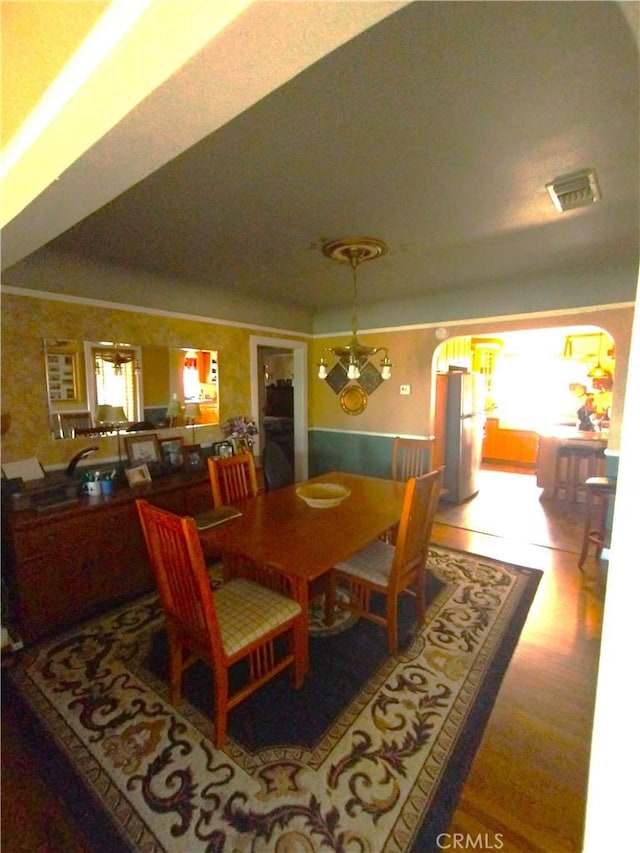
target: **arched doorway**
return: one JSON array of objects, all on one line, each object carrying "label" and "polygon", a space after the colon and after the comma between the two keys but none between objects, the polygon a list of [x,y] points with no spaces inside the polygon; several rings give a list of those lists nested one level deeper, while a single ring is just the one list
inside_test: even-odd
[{"label": "arched doorway", "polygon": [[615,374],[615,344],[611,335],[600,326],[575,326],[503,331],[452,337],[439,345],[434,356],[435,373],[445,373],[453,367],[480,374],[483,378],[486,424],[483,460],[534,469],[536,460],[537,437],[540,432],[575,429],[578,421],[577,413],[587,395],[592,395],[595,409],[593,425],[607,435]]}]

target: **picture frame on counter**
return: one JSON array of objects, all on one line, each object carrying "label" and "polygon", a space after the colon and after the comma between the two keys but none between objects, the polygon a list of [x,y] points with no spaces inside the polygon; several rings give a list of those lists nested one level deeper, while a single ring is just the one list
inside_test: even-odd
[{"label": "picture frame on counter", "polygon": [[183,445],[183,452],[182,456],[183,460],[183,470],[190,473],[204,471],[205,469],[205,460],[202,449],[200,444]]},{"label": "picture frame on counter", "polygon": [[235,438],[231,440],[232,451],[232,455],[237,455],[241,454],[250,453],[252,446],[250,442],[247,438],[241,437],[239,438]]},{"label": "picture frame on counter", "polygon": [[131,488],[149,483],[151,482],[152,478],[147,464],[143,464],[138,466],[126,469],[126,474],[128,483]]},{"label": "picture frame on counter", "polygon": [[178,436],[159,440],[161,459],[163,463],[173,469],[178,469],[182,467],[184,462],[183,453],[184,455],[184,442],[182,437]]},{"label": "picture frame on counter", "polygon": [[125,439],[125,444],[130,465],[134,467],[142,465],[159,465],[162,460],[161,456],[160,446],[156,433],[150,434],[127,436]]},{"label": "picture frame on counter", "polygon": [[212,455],[221,457],[222,458],[227,458],[235,454],[232,440],[228,439],[223,441],[212,443]]}]

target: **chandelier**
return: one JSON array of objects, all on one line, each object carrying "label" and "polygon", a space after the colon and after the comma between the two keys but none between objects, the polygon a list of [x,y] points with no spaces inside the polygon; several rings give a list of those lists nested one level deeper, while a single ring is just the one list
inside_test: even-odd
[{"label": "chandelier", "polygon": [[[357,238],[343,238],[326,243],[322,248],[323,254],[332,260],[350,265],[352,273],[353,297],[352,334],[349,344],[342,347],[325,347],[321,352],[329,352],[346,366],[347,376],[350,380],[358,379],[362,370],[370,357],[380,352],[384,354],[380,364],[380,376],[385,380],[390,378],[392,365],[386,347],[371,347],[362,345],[357,339],[357,268],[360,263],[380,257],[387,252],[387,245],[382,241],[375,238],[359,237]],[[318,377],[324,380],[327,376],[329,364],[323,355],[318,364]]]},{"label": "chandelier", "polygon": [[136,353],[131,351],[124,351],[116,349],[101,349],[99,350],[94,350],[95,358],[95,370],[98,375],[101,371],[103,362],[107,362],[112,364],[116,375],[121,375],[125,365],[134,363],[134,373],[139,373],[140,369],[136,357]]}]

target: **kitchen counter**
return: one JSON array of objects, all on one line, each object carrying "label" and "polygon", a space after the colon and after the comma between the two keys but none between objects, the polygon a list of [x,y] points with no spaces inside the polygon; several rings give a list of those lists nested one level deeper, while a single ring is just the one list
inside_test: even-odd
[{"label": "kitchen counter", "polygon": [[539,437],[551,438],[563,441],[569,440],[576,441],[598,441],[602,442],[606,445],[608,438],[608,430],[594,431],[583,431],[579,430],[573,425],[553,425],[547,429],[538,431]]},{"label": "kitchen counter", "polygon": [[[607,448],[608,442],[608,431],[585,432],[569,426],[557,426],[538,434],[538,450],[536,464],[536,475],[537,485],[543,489],[542,497],[553,497],[555,485],[556,463],[556,455],[559,447],[569,445],[584,446],[588,444],[603,450]],[[596,473],[603,476],[605,472],[604,458],[601,462],[601,469]]]}]

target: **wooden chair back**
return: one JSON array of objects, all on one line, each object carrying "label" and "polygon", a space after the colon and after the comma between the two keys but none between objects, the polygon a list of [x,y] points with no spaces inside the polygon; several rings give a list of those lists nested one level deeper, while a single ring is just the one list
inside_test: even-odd
[{"label": "wooden chair back", "polygon": [[244,453],[228,457],[208,457],[208,468],[214,507],[217,507],[230,504],[248,497],[257,497],[258,489],[254,457],[252,453]]},{"label": "wooden chair back", "polygon": [[443,480],[444,466],[417,477],[413,477],[408,480],[405,493],[402,512],[397,532],[394,557],[389,586],[400,589],[406,586],[404,579],[413,576],[417,567],[425,565]]},{"label": "wooden chair back", "polygon": [[225,666],[225,657],[208,573],[194,519],[175,515],[140,499],[135,503],[165,616],[170,644],[174,641],[185,644],[210,664],[217,675]]},{"label": "wooden chair back", "polygon": [[392,463],[392,480],[405,482],[412,477],[418,477],[432,470],[436,451],[436,436],[430,436],[424,439],[414,439],[395,437],[394,441]]},{"label": "wooden chair back", "polygon": [[224,653],[210,580],[194,520],[188,517],[180,517],[138,498],[136,505],[149,557],[170,632],[188,636],[199,648],[205,657],[215,662],[224,661]]},{"label": "wooden chair back", "polygon": [[[296,689],[301,685],[304,675],[306,629],[300,604],[266,586],[243,578],[230,580],[213,593],[195,522],[191,517],[180,517],[138,498],[136,505],[165,616],[169,648],[169,680],[171,703],[176,705],[180,702],[183,672],[198,659],[209,665],[213,672],[215,743],[219,748],[225,741],[229,711],[280,672],[291,666]],[[228,671],[237,661],[248,660],[248,681],[231,691]],[[280,639],[284,634],[288,639],[286,650],[281,649]]]}]

